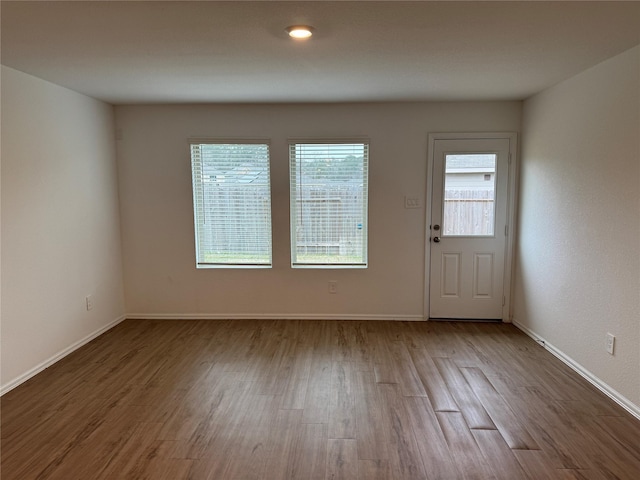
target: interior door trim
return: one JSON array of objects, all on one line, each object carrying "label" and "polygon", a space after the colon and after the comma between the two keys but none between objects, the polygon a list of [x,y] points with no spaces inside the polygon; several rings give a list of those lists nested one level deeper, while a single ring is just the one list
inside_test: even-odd
[{"label": "interior door trim", "polygon": [[506,251],[505,255],[502,318],[503,323],[511,323],[513,315],[512,308],[513,277],[516,228],[518,161],[518,134],[514,132],[490,132],[478,133],[450,132],[448,133],[428,133],[427,173],[426,180],[425,236],[424,295],[423,318],[429,321],[430,291],[430,266],[431,262],[430,253],[431,249],[429,241],[431,236],[430,226],[432,218],[432,191],[434,156],[434,149],[436,140],[461,140],[484,139],[507,139],[509,143],[509,161],[507,211]]}]

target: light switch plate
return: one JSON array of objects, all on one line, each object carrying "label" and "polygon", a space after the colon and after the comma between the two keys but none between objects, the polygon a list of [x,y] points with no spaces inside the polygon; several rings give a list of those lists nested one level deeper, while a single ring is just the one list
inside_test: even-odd
[{"label": "light switch plate", "polygon": [[420,201],[418,197],[410,196],[405,196],[404,199],[405,205],[405,209],[416,209],[420,208]]}]

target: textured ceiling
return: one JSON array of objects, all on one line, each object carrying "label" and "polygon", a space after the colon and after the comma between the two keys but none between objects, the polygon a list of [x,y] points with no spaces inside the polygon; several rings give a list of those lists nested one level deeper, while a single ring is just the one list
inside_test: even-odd
[{"label": "textured ceiling", "polygon": [[[459,2],[345,1],[287,2],[147,1],[17,2],[1,1],[1,54],[2,64],[111,103],[230,102],[318,102],[522,99],[640,43],[640,2]],[[311,24],[317,30],[313,39],[295,42],[286,36],[285,27],[299,23]]]}]

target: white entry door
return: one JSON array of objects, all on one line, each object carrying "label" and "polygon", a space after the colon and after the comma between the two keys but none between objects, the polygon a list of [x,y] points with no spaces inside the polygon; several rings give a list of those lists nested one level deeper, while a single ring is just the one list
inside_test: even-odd
[{"label": "white entry door", "polygon": [[432,141],[432,191],[430,234],[429,317],[435,319],[506,319],[505,269],[508,241],[510,137],[506,135],[501,138],[437,138]]}]

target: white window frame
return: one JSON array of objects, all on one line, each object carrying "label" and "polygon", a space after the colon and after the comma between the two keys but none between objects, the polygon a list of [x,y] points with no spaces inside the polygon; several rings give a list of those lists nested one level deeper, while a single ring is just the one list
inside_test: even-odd
[{"label": "white window frame", "polygon": [[[370,142],[368,138],[361,137],[353,138],[297,138],[289,139],[290,202],[291,267],[295,268],[360,269],[368,268],[368,176],[370,156]],[[298,217],[303,214],[298,205],[301,200],[298,193],[299,183],[302,174],[298,160],[297,147],[302,145],[315,146],[362,145],[363,151],[362,180],[362,207],[362,211],[358,213],[359,217],[356,228],[361,231],[361,243],[357,244],[361,252],[357,261],[334,261],[320,262],[304,261],[299,258],[298,245]],[[338,247],[340,250],[344,246],[341,241]],[[347,256],[339,253],[337,257]]]},{"label": "white window frame", "polygon": [[[272,268],[273,251],[272,232],[272,218],[270,164],[270,143],[269,139],[255,138],[189,138],[189,144],[192,181],[194,224],[195,250],[196,268],[200,269],[217,268]],[[266,147],[266,160],[267,164],[266,173],[267,177],[266,182],[268,193],[268,220],[264,226],[267,232],[266,236],[262,239],[268,247],[268,262],[262,262],[243,261],[240,257],[230,257],[228,261],[206,261],[203,255],[202,244],[205,240],[204,223],[206,217],[204,211],[206,202],[204,192],[204,176],[202,170],[202,162],[194,158],[194,146],[205,146],[207,145],[261,145]]]}]

